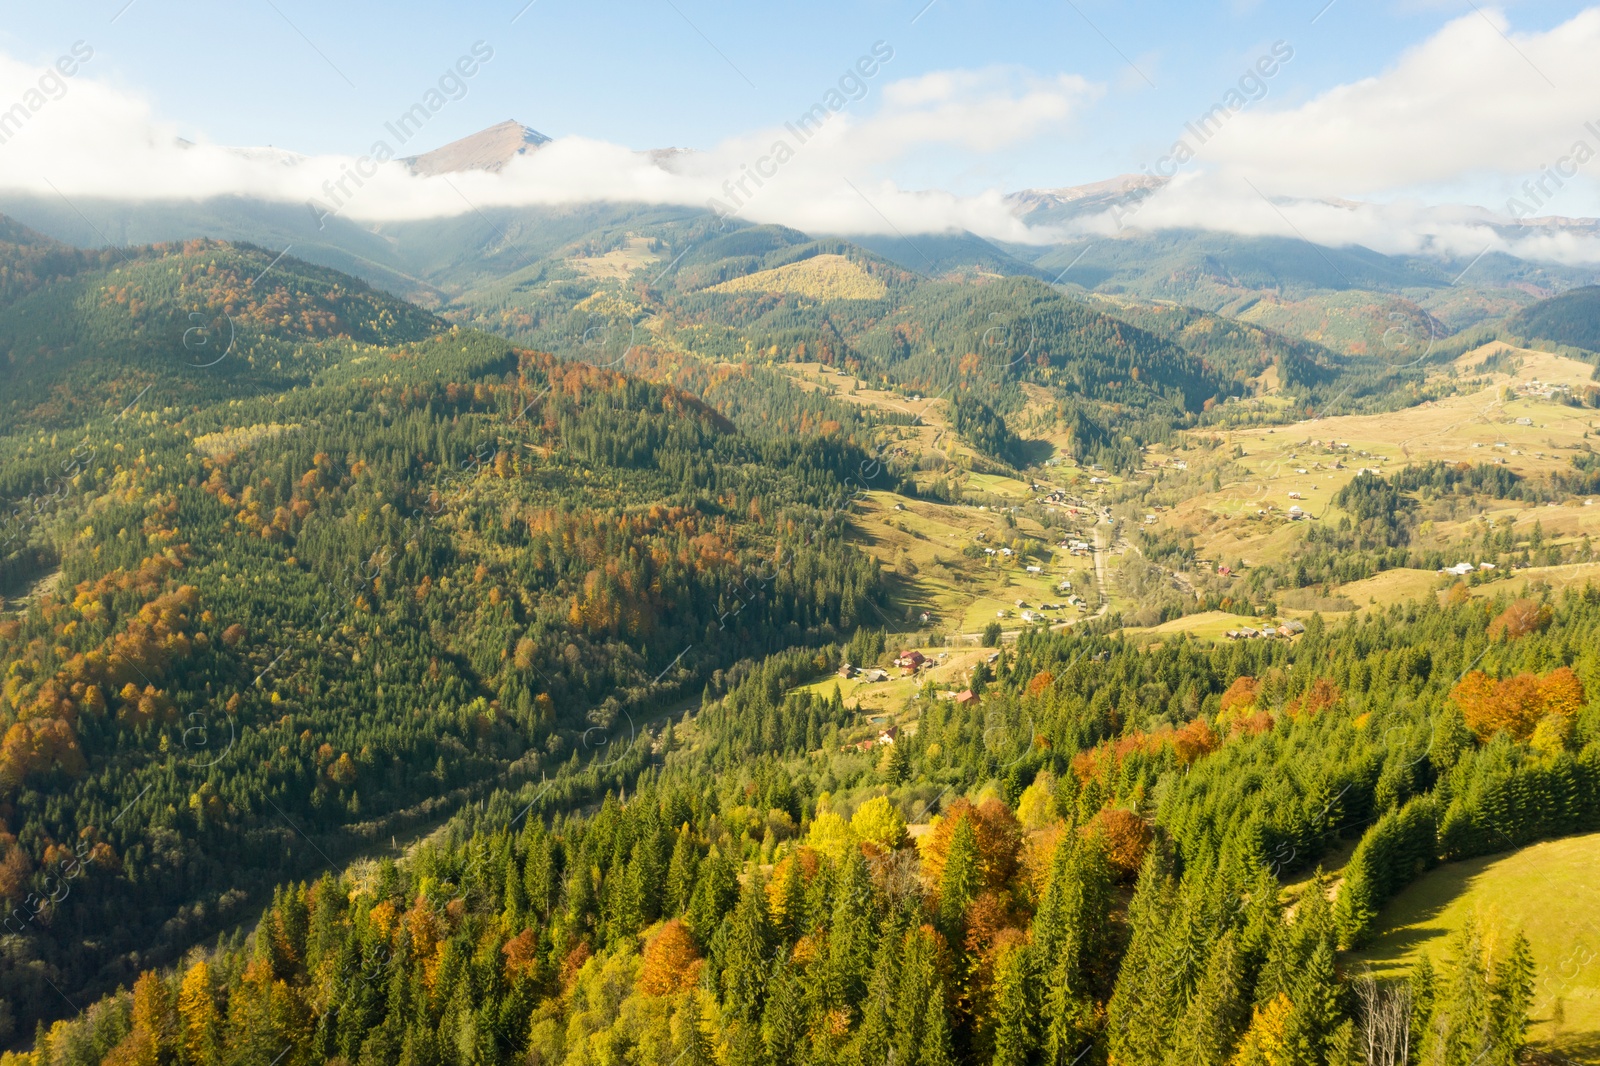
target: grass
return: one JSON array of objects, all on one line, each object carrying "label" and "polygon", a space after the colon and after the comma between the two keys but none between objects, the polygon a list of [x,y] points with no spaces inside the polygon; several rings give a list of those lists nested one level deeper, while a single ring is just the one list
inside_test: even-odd
[{"label": "grass", "polygon": [[598,279],[624,280],[635,270],[647,267],[659,261],[660,256],[650,250],[650,239],[630,236],[624,246],[598,256],[575,256],[568,259],[568,263],[582,276]]},{"label": "grass", "polygon": [[1337,594],[1354,602],[1358,609],[1384,608],[1397,603],[1420,599],[1436,594],[1440,587],[1441,577],[1436,571],[1405,568],[1398,568],[1380,572],[1372,577],[1340,585]]},{"label": "grass", "polygon": [[[1170,529],[1193,539],[1203,564],[1272,565],[1290,558],[1311,528],[1346,517],[1329,501],[1364,468],[1377,468],[1389,476],[1408,465],[1440,460],[1452,463],[1500,463],[1524,477],[1538,477],[1569,468],[1573,453],[1588,448],[1595,412],[1553,400],[1513,395],[1534,380],[1584,385],[1593,370],[1588,364],[1542,352],[1518,350],[1512,372],[1487,374],[1477,368],[1499,348],[1487,346],[1462,357],[1439,375],[1454,374],[1465,391],[1397,413],[1321,417],[1289,425],[1243,429],[1222,434],[1221,447],[1208,452],[1200,442],[1218,436],[1214,430],[1197,431],[1190,439],[1195,446],[1177,451],[1197,469],[1219,471],[1221,484],[1167,468],[1155,473],[1157,491],[1169,477],[1186,490],[1173,506],[1161,511],[1152,533]],[[1483,501],[1464,512],[1432,515],[1414,544],[1419,548],[1457,544],[1480,528],[1480,515],[1500,528],[1511,522],[1523,538],[1538,521],[1547,540],[1574,547],[1584,535],[1600,538],[1600,509],[1575,500],[1561,507],[1539,507],[1508,501]],[[1332,590],[1365,610],[1433,595],[1439,587],[1437,574],[1406,570],[1388,572]],[[1518,571],[1516,584],[1542,579],[1556,586],[1583,582],[1596,572],[1587,566]],[[1292,502],[1316,517],[1312,521],[1290,522],[1285,512]],[[1508,586],[1498,582],[1485,586],[1483,595],[1503,590]],[[1166,457],[1150,451],[1153,466]]]},{"label": "grass", "polygon": [[[1061,580],[1072,580],[1076,592],[1096,606],[1098,596],[1089,577],[1094,567],[1090,558],[1073,556],[1059,548],[1049,548],[1047,557],[1003,559],[999,556],[966,557],[962,549],[978,543],[997,548],[1013,537],[1026,537],[1049,544],[1054,538],[1030,520],[1018,517],[1015,529],[1007,530],[997,512],[910,499],[889,492],[872,492],[862,499],[850,520],[852,540],[889,567],[896,567],[903,555],[915,568],[915,574],[896,574],[891,581],[893,626],[901,625],[906,614],[927,611],[933,616],[927,624],[913,623],[910,628],[968,634],[978,634],[989,622],[999,620],[1006,631],[1024,626],[1016,600],[1022,600],[1036,610],[1042,602],[1065,602],[1068,593],[1056,591]],[[1084,617],[1077,609],[1069,608],[1048,613],[1053,622]],[[1040,574],[1027,573],[1026,565],[1040,565]],[[1000,610],[1009,611],[1010,618],[997,619]]]},{"label": "grass", "polygon": [[887,292],[885,284],[845,256],[833,254],[824,254],[784,266],[733,279],[711,287],[708,291],[722,293],[753,292],[792,293],[819,300],[881,299]]},{"label": "grass", "polygon": [[[1537,967],[1531,1038],[1543,1047],[1588,1062],[1600,1061],[1600,876],[1600,834],[1589,834],[1540,843],[1518,851],[1445,865],[1426,874],[1400,893],[1384,910],[1377,937],[1353,962],[1370,964],[1378,975],[1398,975],[1426,953],[1437,962],[1448,952],[1451,936],[1473,915],[1504,939],[1520,929],[1529,939]],[[1553,1019],[1558,998],[1564,1007],[1565,1023],[1558,1028]]]},{"label": "grass", "polygon": [[1268,619],[1251,618],[1216,610],[1183,616],[1153,627],[1128,628],[1123,631],[1126,636],[1156,638],[1183,633],[1202,639],[1223,640],[1228,631],[1248,627],[1257,628],[1268,623]]}]

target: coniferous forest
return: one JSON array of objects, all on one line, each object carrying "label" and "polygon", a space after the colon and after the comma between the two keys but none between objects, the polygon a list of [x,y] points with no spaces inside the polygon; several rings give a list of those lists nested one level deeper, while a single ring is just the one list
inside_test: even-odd
[{"label": "coniferous forest", "polygon": [[[1,233],[0,560],[0,987],[4,1066],[488,1066],[494,1064],[1057,1066],[1508,1066],[1525,1060],[1538,962],[1520,931],[1476,920],[1404,974],[1376,977],[1357,961],[1395,895],[1437,867],[1600,828],[1600,590],[1584,585],[1520,596],[1441,595],[1330,621],[1314,613],[1291,640],[1133,639],[1109,611],[1068,627],[1024,629],[975,662],[961,694],[916,690],[916,728],[871,739],[834,675],[896,656],[889,575],[851,521],[865,493],[916,486],[917,466],[892,450],[919,421],[797,385],[770,361],[820,362],[907,392],[952,393],[950,429],[983,460],[1017,473],[1030,459],[1013,422],[1026,405],[1050,410],[1085,463],[1136,471],[1145,446],[1204,423],[1265,359],[1319,390],[1375,381],[1370,366],[1335,381],[1324,352],[1236,329],[1197,354],[1168,338],[1166,312],[1129,324],[1028,279],[929,282],[861,253],[861,298],[821,301],[714,287],[851,248],[763,228],[688,255],[672,292],[627,292],[672,318],[596,344],[616,358],[563,358],[536,343],[573,328],[558,296],[505,337],[442,318],[329,269],[213,241],[80,253],[8,224]],[[1525,492],[1508,470],[1438,464],[1357,476],[1334,499],[1352,520],[1317,529],[1291,563],[1258,571],[1295,588],[1442,561],[1413,548],[1418,492]],[[961,332],[1005,312],[1031,323],[991,350]]]}]

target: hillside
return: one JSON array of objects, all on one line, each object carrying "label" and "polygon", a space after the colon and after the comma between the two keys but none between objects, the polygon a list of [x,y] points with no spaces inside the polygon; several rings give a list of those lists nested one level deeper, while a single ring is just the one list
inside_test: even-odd
[{"label": "hillside", "polygon": [[[1492,643],[1481,610],[1436,606],[1339,628],[1315,623],[1295,642],[1149,646],[1094,633],[1034,634],[968,669],[978,704],[924,697],[863,723],[825,683],[795,690],[840,663],[880,661],[889,645],[868,629],[845,645],[780,656],[706,692],[697,709],[638,736],[616,759],[494,794],[398,862],[367,863],[279,891],[252,937],[234,937],[46,1032],[26,1064],[91,1061],[93,1041],[132,1052],[171,1041],[204,1063],[249,1038],[308,1060],[338,1057],[583,1061],[597,1045],[655,1062],[777,1056],[787,1064],[919,1056],[939,1063],[991,1062],[1015,1047],[1058,1057],[1101,1047],[1121,1061],[1228,1061],[1230,1047],[1275,1046],[1287,1029],[1314,1047],[1317,1061],[1351,1062],[1360,983],[1342,976],[1336,948],[1362,933],[1361,884],[1400,887],[1414,876],[1404,847],[1458,861],[1600,823],[1593,786],[1600,767],[1593,710],[1578,714],[1568,741],[1481,740],[1454,720],[1454,682],[1473,666],[1510,676],[1572,651],[1597,620],[1592,595],[1558,600],[1547,629]],[[1414,1015],[1426,1053],[1514,1056],[1533,989],[1561,961],[1528,946],[1542,932],[1531,920],[1527,939],[1510,926],[1439,955]],[[1315,868],[1360,840],[1337,887]],[[1475,1008],[1487,1019],[1481,1030],[1450,1023]],[[893,743],[872,738],[892,722]]]},{"label": "hillside", "polygon": [[1591,352],[1600,351],[1600,286],[1585,286],[1539,302],[1523,309],[1505,321],[1505,330],[1533,342],[1543,342],[1583,349]]},{"label": "hillside", "polygon": [[[7,1066],[91,1066],[107,1059],[224,1066],[239,1047],[261,1061],[411,1063],[638,1061],[1024,1063],[1041,1057],[1214,1064],[1296,1037],[1314,1064],[1349,1061],[1362,987],[1338,960],[1373,937],[1385,905],[1424,869],[1600,826],[1600,746],[1586,633],[1597,624],[1586,496],[1600,488],[1579,361],[1499,344],[1399,369],[1211,312],[1120,296],[1079,297],[1028,277],[924,276],[856,245],[769,226],[605,225],[571,241],[542,231],[549,255],[486,285],[479,310],[430,312],[295,256],[212,240],[80,254],[13,229],[15,259],[43,263],[0,310],[4,350],[0,655],[0,886],[14,925],[0,952],[12,1037],[46,1026]],[[1497,921],[1488,970],[1439,957],[1440,998],[1417,1008],[1433,1054],[1512,1056],[1545,958],[1540,930]],[[1492,1038],[1448,1028],[1467,1000],[1494,1004]]]},{"label": "hillside", "polygon": [[[834,486],[865,457],[845,436],[748,437],[691,395],[458,329],[329,270],[247,247],[202,242],[128,250],[108,264],[83,261],[0,311],[6,351],[0,494],[7,502],[0,561],[4,835],[0,837],[0,893],[27,917],[4,944],[0,980],[21,1032],[61,1008],[51,983],[73,998],[98,995],[244,917],[253,889],[308,873],[452,809],[492,781],[536,776],[593,753],[740,659],[851,629],[878,589],[874,564],[843,542]],[[78,841],[95,859],[42,911],[29,894]]]},{"label": "hillside", "polygon": [[1526,930],[1535,957],[1546,961],[1533,1005],[1536,1038],[1545,1046],[1580,1062],[1600,1054],[1600,913],[1600,889],[1592,875],[1600,856],[1600,835],[1591,834],[1540,843],[1509,854],[1499,854],[1439,867],[1403,890],[1383,912],[1371,944],[1360,957],[1381,973],[1402,972],[1426,954],[1441,962],[1454,939],[1474,920],[1495,928],[1512,926]]}]

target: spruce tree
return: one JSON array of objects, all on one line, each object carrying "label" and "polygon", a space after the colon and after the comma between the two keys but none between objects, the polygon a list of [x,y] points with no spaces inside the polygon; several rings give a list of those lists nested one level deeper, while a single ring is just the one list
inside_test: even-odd
[{"label": "spruce tree", "polygon": [[996,964],[994,981],[993,1066],[1026,1066],[1033,1061],[1039,1048],[1038,1023],[1038,998],[1039,982],[1030,948],[1025,944],[1019,944],[1003,951]]},{"label": "spruce tree", "polygon": [[764,1002],[771,947],[771,936],[766,917],[763,884],[753,875],[745,884],[730,922],[728,939],[724,952],[717,961],[724,1004],[733,1016],[753,1024],[759,1021]]},{"label": "spruce tree", "polygon": [[982,889],[983,879],[979,849],[971,815],[963,815],[952,836],[944,870],[939,886],[938,925],[949,944],[956,945],[962,942],[965,926],[965,914],[968,907]]},{"label": "spruce tree", "polygon": [[1168,1060],[1169,1066],[1226,1066],[1249,1016],[1249,1006],[1243,982],[1243,966],[1235,932],[1229,931],[1220,940],[1211,954],[1196,991],[1175,1028],[1175,1039]]},{"label": "spruce tree", "polygon": [[1494,1048],[1489,1066],[1513,1066],[1525,1045],[1536,970],[1530,947],[1525,936],[1519,931],[1513,940],[1510,951],[1496,967],[1491,1002],[1491,1011]]}]

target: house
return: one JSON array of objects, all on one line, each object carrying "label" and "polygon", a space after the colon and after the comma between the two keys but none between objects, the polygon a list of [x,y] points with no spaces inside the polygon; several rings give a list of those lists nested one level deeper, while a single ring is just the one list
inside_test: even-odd
[{"label": "house", "polygon": [[1288,498],[1294,500],[1300,500],[1304,498],[1300,492],[1294,491],[1288,492]]},{"label": "house", "polygon": [[1042,573],[1042,568],[1037,565],[1029,565],[1025,567],[1026,572],[1035,574]]},{"label": "house", "polygon": [[899,729],[895,726],[890,726],[878,735],[877,742],[880,745],[894,745]]},{"label": "house", "polygon": [[1443,568],[1438,572],[1462,576],[1473,572],[1476,568],[1473,564],[1466,562],[1460,562],[1452,566]]},{"label": "house", "polygon": [[1304,633],[1306,628],[1304,624],[1297,620],[1289,620],[1280,627],[1281,630],[1288,630],[1290,634],[1297,634]]},{"label": "house", "polygon": [[1293,505],[1288,510],[1287,514],[1291,521],[1297,521],[1301,520],[1307,516],[1305,511],[1297,505]]},{"label": "house", "polygon": [[881,668],[871,668],[864,672],[863,677],[867,683],[875,683],[887,681],[889,679],[889,675],[887,671]]},{"label": "house", "polygon": [[1031,610],[1025,610],[1021,612],[1021,619],[1025,622],[1034,622],[1042,620],[1042,616]]},{"label": "house", "polygon": [[970,689],[962,691],[954,697],[954,701],[958,704],[963,705],[969,704],[975,701],[976,697]]},{"label": "house", "polygon": [[851,664],[847,662],[841,664],[838,672],[838,676],[843,679],[850,679],[856,676],[858,670]]},{"label": "house", "polygon": [[1015,554],[1012,549],[1003,547],[999,550],[1001,555],[1005,557],[1010,557]]},{"label": "house", "polygon": [[1478,569],[1482,571],[1491,571],[1497,568],[1494,564],[1487,562],[1480,562]]},{"label": "house", "polygon": [[1063,592],[1070,592],[1073,586],[1070,580],[1064,580],[1057,585],[1057,590]]},{"label": "house", "polygon": [[920,651],[914,650],[902,651],[894,661],[895,665],[915,669],[920,667],[926,662],[926,658]]},{"label": "house", "polygon": [[986,663],[991,665],[997,662],[999,657],[999,652],[993,652],[985,659]]},{"label": "house", "polygon": [[1224,565],[1219,565],[1216,572],[1220,576],[1231,576],[1232,572],[1233,572],[1230,566]]}]

